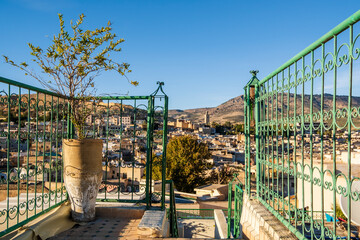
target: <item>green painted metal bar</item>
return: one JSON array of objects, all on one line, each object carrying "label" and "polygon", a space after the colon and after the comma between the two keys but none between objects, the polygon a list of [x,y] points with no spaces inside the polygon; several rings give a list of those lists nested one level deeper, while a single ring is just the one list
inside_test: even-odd
[{"label": "green painted metal bar", "polygon": [[[290,116],[290,108],[286,108],[286,125],[287,153],[287,180],[287,192],[290,197],[291,190],[290,187],[291,184],[290,181],[291,171],[290,142],[291,138],[290,133],[290,120],[289,122]],[[286,101],[287,106],[290,106],[290,89],[289,87],[287,94],[287,103]],[[287,75],[288,80],[287,82],[288,86],[290,86],[291,72],[289,67],[288,70],[288,77]],[[290,209],[291,203],[290,198],[288,198],[288,213],[289,217],[291,213],[291,207]],[[283,83],[282,87],[283,91],[283,98],[284,96],[284,91],[286,90],[284,84],[284,80]],[[284,121],[285,117],[283,114],[282,118]],[[284,152],[285,150],[283,147],[282,151]],[[283,110],[284,109],[284,105],[282,105]],[[284,175],[284,173],[282,173],[282,178]],[[285,196],[283,193],[283,198],[285,198]],[[285,213],[285,208],[284,211]]]},{"label": "green painted metal bar", "polygon": [[[337,130],[336,125],[336,118],[333,118],[332,125],[333,123],[332,139],[332,143],[333,149],[332,154],[334,159],[336,159],[336,145],[337,147],[336,140],[337,139],[336,134]],[[334,68],[333,93],[333,112],[336,112],[336,108],[337,82],[337,68],[335,64]],[[337,51],[337,36],[334,36],[334,52]],[[334,236],[333,239],[335,240],[336,238],[336,221],[333,221]],[[336,176],[334,173],[332,177],[332,182],[333,186],[336,186]],[[332,167],[333,172],[336,172],[336,161],[333,161]],[[333,202],[336,202],[336,191],[333,191]],[[336,218],[336,207],[333,208],[333,214],[335,220]]]},{"label": "green painted metal bar", "polygon": [[[56,138],[55,143],[56,145],[55,150],[56,154],[55,161],[55,170],[56,168],[55,175],[55,188],[57,191],[58,187],[58,170],[59,168],[58,163],[59,159],[58,156],[59,150],[58,148],[59,144],[58,139],[59,141],[59,134],[58,136],[59,130],[59,98],[57,98],[56,111]],[[55,204],[57,203],[58,193],[56,190],[55,199]]]},{"label": "green painted metal bar", "polygon": [[107,198],[108,178],[108,170],[109,166],[108,151],[109,133],[109,110],[110,112],[109,105],[110,103],[108,99],[107,101],[106,118],[106,133],[105,150],[105,179],[102,181],[105,182],[105,199]]},{"label": "green painted metal bar", "polygon": [[[255,99],[254,103],[255,107],[255,132],[256,144],[256,148],[260,150],[259,128],[259,109],[259,101],[257,101],[257,100],[259,96],[259,88],[257,84],[255,87]],[[260,168],[260,160],[259,162],[260,157],[260,153],[258,150],[256,153],[256,179],[258,183],[260,180],[261,171]],[[260,189],[257,183],[257,191],[258,195],[260,193]],[[259,198],[259,195],[258,196]]]},{"label": "green painted metal bar", "polygon": [[5,83],[10,85],[15,86],[29,90],[36,91],[36,92],[45,94],[49,95],[64,98],[68,98],[65,96],[63,96],[59,94],[46,90],[29,85],[12,80],[2,77],[0,77],[0,82]]},{"label": "green painted metal bar", "polygon": [[232,207],[232,186],[234,179],[234,178],[229,182],[228,187],[228,209],[227,226],[227,238],[230,238],[231,236],[231,223]]},{"label": "green painted metal bar", "polygon": [[[324,169],[324,128],[323,124],[320,125],[321,129],[320,131],[321,143],[321,151],[320,149],[321,157],[321,183],[325,182],[324,181],[324,173],[323,175]],[[324,88],[325,76],[324,72],[322,72],[321,77],[321,107],[320,109],[321,113],[321,117],[320,122],[323,123],[324,121],[323,115],[324,111]],[[322,216],[325,216],[324,211],[324,188],[322,183],[321,190],[321,206]],[[321,237],[325,238],[325,231],[324,227],[325,223],[324,218],[322,218],[321,227]],[[324,59],[325,55],[325,46],[326,45],[322,44],[321,48],[322,52],[321,50],[322,59]]]},{"label": "green painted metal bar", "polygon": [[248,115],[248,109],[247,104],[248,100],[248,96],[247,91],[248,93],[248,87],[246,87],[244,93],[244,127],[245,143],[245,147],[244,145],[245,151],[245,184],[246,192],[249,196],[250,194],[250,176],[249,163],[250,165],[248,153],[249,152],[248,137],[248,119],[247,121]]},{"label": "green painted metal bar", "polygon": [[9,189],[10,177],[9,171],[10,173],[10,124],[11,108],[10,103],[11,97],[10,99],[11,91],[11,86],[12,85],[8,84],[8,88],[7,101],[8,102],[7,106],[8,110],[7,119],[7,140],[6,144],[7,148],[6,155],[7,153],[7,177],[6,175],[7,181],[7,201],[6,220],[6,227],[8,230],[9,226],[9,201],[10,193]]},{"label": "green painted metal bar", "polygon": [[[304,119],[304,105],[305,85],[305,61],[303,56],[302,58],[302,88],[301,99],[302,103],[301,114],[302,118],[301,119],[301,156],[302,184],[302,211],[302,223],[305,222],[305,193],[304,184],[305,184],[303,167],[304,165]],[[301,226],[302,228],[302,230],[303,234],[305,231],[305,227],[303,223]]]},{"label": "green painted metal bar", "polygon": [[339,34],[345,30],[351,25],[359,21],[360,19],[360,10],[359,10],[352,15],[334,28],[328,32],[316,41],[307,47],[299,53],[285,63],[267,76],[262,80],[261,80],[259,84],[261,85],[283,70],[296,62],[306,55],[310,52],[314,50],[334,37],[334,36]]},{"label": "green painted metal bar", "polygon": [[[54,112],[53,105],[53,96],[51,96],[50,113],[50,126],[49,150],[49,172],[48,176],[49,188],[48,186],[49,192],[49,208],[51,205],[51,195],[52,187],[51,189],[52,175],[52,165],[53,161],[52,156],[52,147],[53,129],[53,110]],[[45,153],[45,148],[44,151]],[[56,154],[57,156],[57,153]]]},{"label": "green painted metal bar", "polygon": [[[177,208],[176,211],[177,218],[184,219],[214,219],[214,209],[199,209],[181,208]],[[167,215],[171,214],[170,213],[170,209],[167,209]]]},{"label": "green painted metal bar", "polygon": [[69,101],[67,104],[67,138],[69,139],[73,139],[73,133],[72,128],[73,130],[73,124],[70,118],[71,108]]},{"label": "green painted metal bar", "polygon": [[[275,175],[275,171],[276,169],[276,174],[278,174],[279,160],[278,148],[279,144],[278,140],[279,136],[279,126],[278,111],[279,113],[278,106],[279,102],[278,97],[279,86],[278,85],[279,79],[279,75],[276,75],[276,80],[275,87],[274,91],[276,91],[276,95],[274,98],[276,102],[275,105],[276,112],[275,110],[274,114],[274,120],[276,125],[275,127],[274,136],[275,138],[272,143],[276,146],[272,146],[273,157],[272,161],[273,165],[272,171],[272,193],[273,193],[272,197],[273,201],[272,205],[274,208],[275,204],[275,200],[279,198],[278,193],[279,177]],[[276,178],[276,185],[275,187],[274,178]],[[260,110],[258,114],[258,115],[260,119]],[[274,147],[275,147],[277,151],[276,150],[274,154]],[[279,203],[276,203],[278,205],[277,207],[279,208]]]},{"label": "green painted metal bar", "polygon": [[[313,182],[313,168],[314,170],[313,161],[313,118],[310,118],[310,127],[309,125],[310,131],[310,182]],[[314,82],[313,73],[313,69],[311,69],[310,78],[310,116],[314,115],[313,114],[313,88]],[[314,194],[313,188],[313,184],[311,184],[310,189],[311,202],[310,206],[311,214],[311,223],[310,232],[313,231],[314,227],[313,214],[313,192]],[[314,63],[314,51],[311,51],[311,65],[315,64]],[[311,239],[315,239],[312,233],[311,235]]]},{"label": "green painted metal bar", "polygon": [[116,202],[133,203],[147,203],[146,199],[135,200],[127,199],[114,199],[106,198],[108,199],[102,198],[97,198],[96,201],[99,202]]},{"label": "green painted metal bar", "polygon": [[140,100],[144,100],[148,99],[149,96],[101,96],[99,97],[94,97],[95,100],[136,100],[134,99]]},{"label": "green painted metal bar", "polygon": [[[228,187],[228,199],[227,220],[227,238],[231,238],[231,236],[235,236],[233,237],[238,238],[241,236],[240,228],[241,222],[240,224],[242,210],[243,200],[244,185],[242,183],[239,179],[237,174],[234,174],[234,175],[231,181],[229,182]],[[232,199],[233,186],[235,180],[238,182],[234,186],[235,186],[234,197],[234,201]],[[232,207],[233,203],[234,202],[234,212],[232,208]],[[234,218],[232,218],[232,213],[234,213]],[[233,228],[233,233],[232,231]]]},{"label": "green painted metal bar", "polygon": [[45,194],[44,196],[45,184],[45,180],[44,182],[46,170],[45,167],[45,158],[46,140],[46,110],[47,106],[46,96],[48,95],[44,95],[44,103],[43,108],[44,106],[43,113],[43,129],[42,140],[43,146],[42,153],[42,195],[41,200],[42,198],[41,207],[43,212],[44,210],[44,202]]},{"label": "green painted metal bar", "polygon": [[146,195],[146,199],[147,207],[149,210],[151,203],[150,189],[150,173],[151,175],[150,168],[150,162],[152,158],[152,145],[150,136],[152,129],[151,120],[153,117],[153,102],[152,97],[148,97],[148,101],[147,118],[147,141],[146,145],[147,151],[146,170],[146,190],[145,188]]},{"label": "green painted metal bar", "polygon": [[[123,100],[121,100],[120,105],[120,122],[119,145],[119,156],[118,169],[119,179],[118,183],[119,185],[119,189],[121,189],[121,172],[122,156],[121,151],[122,143],[123,125]],[[120,192],[122,191],[118,191],[118,199],[120,199]]]},{"label": "green painted metal bar", "polygon": [[162,153],[162,190],[161,207],[164,211],[165,207],[165,196],[166,188],[165,190],[166,172],[166,158],[167,148],[167,144],[168,138],[167,140],[168,128],[168,124],[167,126],[168,120],[168,96],[165,96],[164,98],[164,102],[163,121],[163,129],[162,144],[163,148]]},{"label": "green painted metal bar", "polygon": [[[352,116],[351,112],[352,106],[352,98],[353,76],[353,60],[352,56],[349,60],[349,83],[348,104],[348,121],[348,127],[347,132],[348,130],[347,139],[348,152],[347,165],[347,177],[348,175],[347,184],[347,188],[350,194],[351,194],[352,190],[352,167],[351,162],[352,164],[352,158],[351,154],[352,150],[351,148],[352,138],[351,136],[352,132],[352,127],[351,120]],[[351,212],[352,204],[352,200],[351,195],[347,198],[348,210],[347,216],[348,218],[347,225],[348,239],[352,238],[351,237],[351,222],[352,210]],[[353,27],[354,26],[350,25],[349,29],[350,37],[349,35],[350,41],[349,40],[351,46],[353,43]]]},{"label": "green painted metal bar", "polygon": [[174,189],[174,185],[172,180],[166,180],[166,184],[169,184],[170,196],[170,220],[170,231],[171,237],[178,237],[178,229],[177,218],[176,207]]},{"label": "green painted metal bar", "polygon": [[[66,115],[68,115],[67,108],[68,105],[67,104],[64,100],[63,102],[62,109],[62,113],[63,115],[61,125],[62,123],[61,139],[60,143],[62,144],[64,137],[64,136],[68,135],[66,134],[68,130],[67,129],[68,127],[67,122],[65,118]],[[63,174],[62,174],[64,169],[62,164],[61,165],[61,170],[60,175],[61,187],[60,189],[65,189],[64,185],[64,181]],[[63,199],[64,193],[63,195],[63,190],[62,190],[61,194],[61,198],[60,201],[64,200]],[[67,192],[66,194],[66,198],[68,198]],[[66,129],[65,127],[66,125]],[[61,162],[62,163],[62,160]]]},{"label": "green painted metal bar", "polygon": [[38,147],[39,137],[38,132],[39,114],[39,93],[36,93],[36,129],[35,142],[36,140],[35,149],[36,147],[35,152],[35,214],[36,216],[37,204],[37,186],[38,168]]},{"label": "green painted metal bar", "polygon": [[[133,134],[133,139],[132,150],[133,154],[132,161],[132,184],[131,191],[132,199],[133,201],[134,193],[134,176],[135,158],[135,145],[137,141],[136,140],[136,119],[137,107],[136,98],[134,101],[134,120],[133,127],[134,125]],[[150,182],[151,184],[151,181]]]},{"label": "green painted metal bar", "polygon": [[[19,88],[17,103],[18,104],[17,109],[18,107],[18,122],[17,141],[17,168],[16,172],[17,176],[17,196],[21,195],[20,194],[20,179],[21,175],[20,164],[20,139],[21,121],[21,88]],[[18,207],[17,210],[17,223],[19,223],[20,207]],[[17,198],[17,206],[19,206],[20,205],[19,198]]]},{"label": "green painted metal bar", "polygon": [[[294,117],[293,115],[294,120],[293,124],[294,134],[294,155],[293,153],[294,159],[294,174],[296,180],[297,178],[297,172],[298,174],[297,167],[297,154],[296,156],[297,150],[297,123],[296,119],[297,113],[297,86],[295,83],[294,90]],[[297,64],[294,64],[294,82],[297,82],[298,77],[297,68]],[[295,224],[293,225],[297,226],[298,222],[298,212],[296,209],[295,214]],[[299,196],[295,195],[295,209],[299,208],[298,207],[298,197]],[[294,183],[294,193],[298,192],[297,191],[297,183]],[[290,88],[289,90],[289,95],[290,93]]]},{"label": "green painted metal bar", "polygon": [[[241,223],[240,222],[242,212],[243,198],[243,190],[240,186],[240,184],[236,184],[238,185],[235,185],[235,191],[234,200],[235,204],[234,217],[234,238],[238,238],[243,234],[239,231],[241,230],[240,227]],[[231,222],[231,219],[230,220]]]},{"label": "green painted metal bar", "polygon": [[26,166],[26,218],[28,218],[29,206],[29,158],[30,152],[29,154],[30,148],[30,90],[28,90],[27,105],[27,110],[28,108],[27,115],[27,125],[28,123],[27,129],[27,133],[28,133],[26,137],[27,147]]},{"label": "green painted metal bar", "polygon": [[[153,153],[154,143],[154,136],[155,118],[155,108],[156,110],[155,103],[155,98],[156,97],[152,96],[151,97],[152,105],[151,103],[152,109],[152,116],[150,120],[151,131],[148,137],[150,140],[150,148],[152,153]],[[153,154],[150,154],[149,169],[149,190],[149,194],[150,198],[153,196],[152,187],[152,176],[153,170],[152,172],[153,158]],[[150,199],[150,207],[152,203],[152,200]]]}]

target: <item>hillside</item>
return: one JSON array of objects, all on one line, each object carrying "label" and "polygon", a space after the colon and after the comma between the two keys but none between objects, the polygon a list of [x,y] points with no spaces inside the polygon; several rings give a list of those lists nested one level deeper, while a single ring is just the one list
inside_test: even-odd
[{"label": "hillside", "polygon": [[[243,122],[244,102],[243,95],[239,96],[231,99],[216,107],[179,110],[169,110],[169,117],[176,119],[188,119],[196,123],[202,123],[204,120],[204,116],[207,110],[209,113],[211,123],[212,121],[223,123],[227,121],[234,122]],[[288,99],[288,95],[284,92],[283,98],[279,94],[277,105],[278,113],[281,114],[281,106],[283,106],[283,113],[286,114],[289,110],[289,116],[293,116],[294,106],[294,94],[290,94]],[[348,96],[336,96],[336,103],[337,109],[342,109],[347,107],[348,103]],[[324,111],[328,111],[332,109],[333,105],[333,96],[330,94],[324,94]],[[321,107],[321,95],[313,95],[313,113],[320,111]],[[310,113],[310,95],[305,95],[303,100],[304,102],[304,113],[306,114]],[[297,94],[296,97],[296,104],[297,114],[301,113],[302,100],[301,95]],[[360,97],[352,97],[352,105],[359,107],[360,105]],[[287,101],[290,101],[290,109],[287,108]],[[274,113],[276,108],[276,101],[274,101]],[[266,105],[271,105],[271,99],[270,102],[265,102]]]},{"label": "hillside", "polygon": [[209,113],[211,122],[215,121],[218,122],[227,122],[225,121],[238,122],[243,121],[243,111],[244,107],[243,96],[243,95],[235,97],[216,107],[208,108],[201,108],[182,110],[169,110],[169,117],[176,119],[188,119],[194,122],[200,123],[204,121],[204,116],[207,110]]}]

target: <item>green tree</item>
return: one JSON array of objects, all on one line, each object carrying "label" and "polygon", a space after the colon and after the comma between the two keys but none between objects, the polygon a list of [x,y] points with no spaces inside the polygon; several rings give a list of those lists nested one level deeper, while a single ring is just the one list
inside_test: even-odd
[{"label": "green tree", "polygon": [[211,127],[213,128],[217,128],[219,125],[220,124],[214,121],[211,123]]},{"label": "green tree", "polygon": [[236,131],[234,132],[238,134],[239,133],[244,133],[244,124],[237,124],[233,126],[233,130]]},{"label": "green tree", "polygon": [[228,121],[224,123],[224,127],[228,128],[232,128],[232,126],[231,122]]},{"label": "green tree", "polygon": [[205,160],[210,158],[211,155],[206,144],[200,142],[195,138],[190,136],[184,135],[186,136],[175,137],[170,140],[167,147],[167,177],[173,180],[176,188],[180,191],[189,192],[193,192],[194,188],[202,185],[206,183],[205,170],[212,166],[205,161]]},{"label": "green tree", "polygon": [[153,155],[152,173],[152,179],[155,180],[161,180],[162,178],[162,156],[159,156]]},{"label": "green tree", "polygon": [[235,172],[236,172],[234,168],[226,167],[220,167],[222,168],[217,168],[211,171],[210,176],[208,179],[209,184],[210,183],[217,184],[228,184],[231,179],[232,179]]}]

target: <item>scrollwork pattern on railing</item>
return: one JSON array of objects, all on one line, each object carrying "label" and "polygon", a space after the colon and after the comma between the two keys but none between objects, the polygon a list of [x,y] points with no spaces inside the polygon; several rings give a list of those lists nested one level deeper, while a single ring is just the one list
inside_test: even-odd
[{"label": "scrollwork pattern on railing", "polygon": [[[344,238],[331,224],[324,225],[325,213],[334,215],[335,210],[331,209],[337,207],[330,204],[337,205],[340,198],[344,198],[350,201],[360,202],[360,193],[354,188],[360,180],[360,176],[357,169],[358,159],[357,155],[358,141],[357,136],[360,132],[360,101],[358,90],[358,68],[360,53],[360,33],[352,34],[356,29],[349,25],[345,30],[352,33],[347,41],[337,35],[323,42],[284,67],[271,74],[258,84],[258,96],[254,101],[258,107],[256,145],[256,161],[259,165],[260,175],[258,179],[259,197],[268,203],[270,208],[281,213],[287,221],[296,226],[303,235],[309,234],[313,239],[338,238]],[[290,203],[288,190],[294,191],[293,196],[298,203],[294,205]],[[289,212],[295,211],[297,218],[289,216]],[[306,212],[301,205],[311,208]],[[322,213],[314,213],[321,207]],[[319,205],[313,201],[323,201]],[[313,199],[316,194],[320,199]]]}]

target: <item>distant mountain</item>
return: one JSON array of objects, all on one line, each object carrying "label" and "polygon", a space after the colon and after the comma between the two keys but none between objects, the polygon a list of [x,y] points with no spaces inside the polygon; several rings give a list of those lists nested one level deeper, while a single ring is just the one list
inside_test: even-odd
[{"label": "distant mountain", "polygon": [[[244,96],[240,95],[227,101],[216,107],[202,108],[179,110],[169,110],[169,117],[175,119],[187,119],[197,123],[203,123],[206,111],[208,111],[210,118],[210,122],[216,122],[223,123],[227,121],[234,122],[243,122],[244,106]],[[294,100],[295,94],[278,94],[277,107],[276,105],[275,94],[273,97],[273,102],[274,116],[276,108],[278,109],[278,117],[281,114],[293,116],[295,107]],[[304,103],[304,113],[306,114],[310,113],[310,95],[304,95],[304,100],[299,93],[296,97],[296,106],[297,114],[301,114],[302,110],[302,100]],[[324,94],[324,112],[332,110],[333,106],[333,95],[329,94]],[[347,107],[348,103],[348,96],[336,96],[336,109],[343,109]],[[315,113],[320,111],[321,107],[321,95],[313,95],[313,112]],[[352,97],[352,106],[360,107],[360,97]],[[265,104],[271,106],[271,96],[268,102],[267,100]],[[290,104],[289,110],[287,103],[289,100]]]},{"label": "distant mountain", "polygon": [[243,112],[244,106],[243,95],[235,97],[216,107],[202,108],[191,109],[183,110],[169,110],[169,117],[176,119],[187,119],[197,123],[204,123],[204,116],[207,110],[210,117],[210,122],[216,121],[217,122],[224,122],[228,121],[233,122],[238,122],[243,121]]}]

